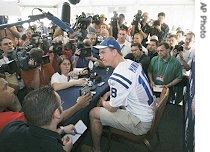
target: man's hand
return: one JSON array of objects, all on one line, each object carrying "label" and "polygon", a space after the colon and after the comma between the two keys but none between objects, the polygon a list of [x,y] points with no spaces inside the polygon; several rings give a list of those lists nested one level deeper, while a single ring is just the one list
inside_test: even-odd
[{"label": "man's hand", "polygon": [[63,145],[63,149],[67,152],[70,152],[73,146],[71,136],[69,135],[65,135],[62,139],[64,147]]},{"label": "man's hand", "polygon": [[85,95],[83,95],[79,97],[78,96],[77,103],[81,108],[87,107],[85,106],[89,105],[90,101],[92,100],[92,96],[91,92],[90,92]]},{"label": "man's hand", "polygon": [[155,87],[156,86],[154,82],[152,80],[150,83],[151,87]]},{"label": "man's hand", "polygon": [[77,48],[75,51],[74,56],[74,58],[79,58],[81,52],[80,49]]},{"label": "man's hand", "polygon": [[76,130],[75,126],[71,124],[68,125],[63,127],[63,129],[64,133],[69,134],[75,134]]},{"label": "man's hand", "polygon": [[31,66],[36,66],[37,63],[36,63],[34,59],[29,59],[28,64]]}]

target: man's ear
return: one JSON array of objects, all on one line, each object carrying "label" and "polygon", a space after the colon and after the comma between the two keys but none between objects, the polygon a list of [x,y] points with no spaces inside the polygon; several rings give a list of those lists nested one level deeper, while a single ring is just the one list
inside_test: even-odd
[{"label": "man's ear", "polygon": [[58,108],[54,111],[53,116],[53,118],[60,119],[61,117],[61,113],[59,109]]}]

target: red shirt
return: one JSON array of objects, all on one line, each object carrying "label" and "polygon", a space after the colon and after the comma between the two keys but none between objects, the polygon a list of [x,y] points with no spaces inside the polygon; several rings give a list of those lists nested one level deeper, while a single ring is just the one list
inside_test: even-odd
[{"label": "red shirt", "polygon": [[11,111],[7,112],[0,112],[0,132],[2,131],[5,126],[11,122],[16,120],[20,120],[26,122],[26,119],[23,112],[14,112]]},{"label": "red shirt", "polygon": [[[46,86],[50,84],[51,78],[52,76],[55,72],[51,64],[49,63],[45,64],[41,66],[41,71],[39,71],[40,79],[40,86],[38,87]],[[29,70],[22,70],[21,73],[21,78],[22,78],[24,83],[27,89],[28,88],[32,88],[31,85],[34,80],[35,73],[35,69],[31,69]]]}]

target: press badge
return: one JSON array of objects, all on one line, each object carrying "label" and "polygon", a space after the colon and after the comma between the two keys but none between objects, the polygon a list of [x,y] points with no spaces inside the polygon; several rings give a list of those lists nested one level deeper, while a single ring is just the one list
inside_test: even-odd
[{"label": "press badge", "polygon": [[164,77],[162,76],[158,76],[157,75],[156,80],[163,82],[164,81]]}]

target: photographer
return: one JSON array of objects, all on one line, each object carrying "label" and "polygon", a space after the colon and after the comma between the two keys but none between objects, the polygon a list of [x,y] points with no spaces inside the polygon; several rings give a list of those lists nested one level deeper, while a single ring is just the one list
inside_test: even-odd
[{"label": "photographer", "polygon": [[150,29],[150,34],[151,36],[156,35],[158,38],[159,43],[162,42],[164,36],[164,32],[161,30],[161,24],[159,20],[155,20],[153,24]]},{"label": "photographer", "polygon": [[132,26],[132,31],[131,32],[133,36],[135,33],[139,33],[141,30],[141,26],[140,22],[141,22],[143,18],[142,15],[142,11],[140,10],[139,9],[136,15],[134,15],[134,18],[131,24]]},{"label": "photographer", "polygon": [[[83,11],[82,14],[76,18],[76,22],[73,27],[74,31],[78,31],[74,33],[74,36],[76,36],[78,40],[78,41],[82,42],[86,37],[88,32],[87,31],[88,26],[91,24],[91,19],[86,17],[86,15]],[[71,38],[73,38],[72,35]]]},{"label": "photographer", "polygon": [[77,47],[74,53],[74,56],[71,57],[71,61],[72,61],[73,68],[84,68],[88,67],[89,62],[98,62],[96,63],[100,65],[98,66],[104,67],[104,66],[101,60],[99,59],[98,59],[92,55],[92,45],[90,40],[89,39],[85,39],[82,43],[80,41],[77,45]]},{"label": "photographer", "polygon": [[167,36],[168,35],[170,30],[169,27],[165,22],[165,13],[164,12],[160,12],[159,14],[158,12],[158,19],[161,25],[161,30],[164,34],[162,36],[161,41],[165,41]]},{"label": "photographer", "polygon": [[150,35],[150,27],[148,23],[149,15],[149,13],[148,12],[144,12],[141,16],[141,11],[140,11],[133,17],[135,17],[132,23],[133,23],[132,26],[131,34],[132,36],[136,33],[140,33],[141,34],[143,38],[142,43],[142,44],[145,48],[147,46],[146,42],[149,40],[147,40],[149,33]]},{"label": "photographer", "polygon": [[167,41],[171,47],[171,51],[172,50],[174,49],[177,44],[178,46],[177,36],[174,34],[170,34],[169,36],[168,34]]},{"label": "photographer", "polygon": [[[16,78],[17,66],[16,61],[15,62],[14,60],[16,60],[16,56],[15,53],[13,44],[11,39],[7,37],[0,39],[0,48],[2,51],[2,53],[0,59],[0,65],[2,73],[3,74],[5,75],[5,78],[8,82],[11,87],[15,89],[15,90],[16,95],[19,89],[19,85],[17,77]],[[9,65],[11,66],[12,63],[14,66],[15,67],[9,67]],[[12,61],[13,59],[13,62]]]},{"label": "photographer", "polygon": [[189,83],[189,78],[191,67],[191,63],[195,54],[194,53],[194,46],[193,48],[195,38],[195,34],[191,32],[187,33],[184,45],[176,45],[174,48],[173,52],[173,56],[176,56],[177,60],[181,63],[182,67],[182,71],[183,77],[181,82],[176,85],[176,94],[175,104],[179,104],[183,99],[183,90],[186,85],[187,87],[188,81]]},{"label": "photographer", "polygon": [[44,63],[43,57],[44,55],[44,51],[38,48],[33,48],[29,51],[29,55],[28,59],[26,59],[28,65],[28,69],[23,69],[21,72],[21,76],[28,91],[39,88],[43,86],[49,85],[50,83],[51,76],[54,74],[54,70],[51,64],[49,63]]},{"label": "photographer", "polygon": [[32,34],[35,32],[30,28],[28,28],[25,32],[27,38],[26,39],[21,46],[22,47],[28,46],[30,43],[32,38]]},{"label": "photographer", "polygon": [[128,29],[128,28],[125,24],[125,15],[123,14],[119,14],[119,17],[118,14],[115,10],[113,13],[114,15],[111,19],[110,28],[111,34],[109,35],[112,35],[116,40],[117,38],[118,33],[120,29],[121,28]]},{"label": "photographer", "polygon": [[96,15],[94,15],[92,20],[93,26],[95,29],[95,30],[99,30],[100,28],[100,32],[102,29],[106,29],[109,30],[109,27],[105,22],[107,19],[104,14],[101,14],[100,17],[97,13]]},{"label": "photographer", "polygon": [[[20,90],[20,88],[18,80],[16,75],[18,70],[17,69],[17,65],[15,60],[13,59],[16,59],[15,54],[14,48],[13,45],[12,40],[6,37],[1,39],[0,40],[0,48],[3,52],[2,51],[0,62],[0,67],[2,71],[2,76],[7,80],[8,84],[12,89],[13,87],[13,92],[16,94],[12,100],[10,105],[6,108],[8,109],[6,110],[19,111],[21,110],[21,106],[19,100],[16,95],[17,95]],[[10,62],[11,61],[13,62]],[[8,63],[10,64],[7,64]]]},{"label": "photographer", "polygon": [[92,24],[94,29],[100,29],[101,20],[98,14],[97,14],[93,16],[92,19]]},{"label": "photographer", "polygon": [[52,41],[52,46],[50,48],[47,54],[49,57],[50,62],[52,65],[56,73],[58,71],[57,66],[58,66],[59,58],[60,55],[65,55],[70,59],[72,56],[72,49],[73,45],[72,47],[74,41],[69,41],[64,44],[63,43],[61,40],[63,40],[63,38],[64,37],[60,36],[56,38]]}]

